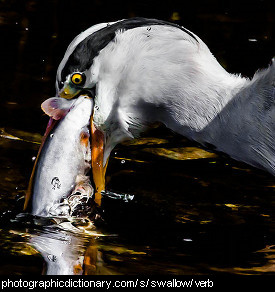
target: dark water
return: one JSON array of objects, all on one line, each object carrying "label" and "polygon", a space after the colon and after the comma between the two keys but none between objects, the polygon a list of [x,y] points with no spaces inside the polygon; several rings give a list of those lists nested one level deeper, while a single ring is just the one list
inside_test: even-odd
[{"label": "dark water", "polygon": [[[55,94],[54,85],[55,71],[68,44],[77,33],[97,22],[114,20],[137,15],[172,20],[185,26],[200,36],[209,46],[220,62],[230,71],[252,76],[256,69],[266,67],[274,54],[274,12],[270,1],[231,1],[227,3],[220,1],[204,1],[199,5],[183,5],[181,1],[140,1],[132,2],[120,1],[119,6],[102,1],[78,1],[76,8],[73,1],[0,1],[0,29],[4,43],[1,47],[0,131],[0,274],[16,274],[23,275],[47,273],[128,274],[270,274],[275,272],[274,209],[275,179],[268,174],[232,160],[206,152],[182,137],[177,136],[162,127],[146,133],[141,139],[118,146],[112,153],[107,172],[107,190],[120,194],[128,194],[135,197],[127,202],[105,196],[103,200],[104,221],[95,225],[85,219],[72,219],[68,220],[37,218],[22,213],[22,202],[33,164],[47,121],[40,110],[40,102]],[[176,18],[176,11],[181,19]]]},{"label": "dark water", "polygon": [[48,273],[68,273],[107,274],[160,274],[207,274],[212,273],[262,274],[274,272],[274,196],[275,186],[273,177],[244,165],[215,155],[198,148],[181,138],[166,134],[166,139],[157,137],[160,132],[154,131],[154,138],[148,136],[127,145],[122,145],[115,150],[110,160],[107,175],[107,189],[120,194],[129,194],[135,197],[127,202],[110,198],[105,196],[103,200],[104,222],[96,226],[83,219],[65,220],[37,218],[22,214],[15,216],[21,205],[20,195],[26,187],[26,183],[32,163],[32,157],[36,155],[38,145],[32,142],[39,140],[39,136],[19,131],[10,131],[25,140],[14,140],[4,131],[0,139],[1,151],[1,194],[0,198],[2,215],[0,223],[1,233],[1,274],[39,274],[45,272],[48,265]]}]

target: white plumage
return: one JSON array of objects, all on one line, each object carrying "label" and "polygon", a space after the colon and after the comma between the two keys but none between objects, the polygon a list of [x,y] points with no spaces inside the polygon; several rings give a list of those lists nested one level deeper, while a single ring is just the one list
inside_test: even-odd
[{"label": "white plumage", "polygon": [[[137,137],[147,126],[156,121],[161,122],[174,131],[200,143],[205,146],[210,145],[214,146],[217,151],[225,152],[233,158],[263,169],[275,175],[275,151],[274,147],[275,127],[274,87],[275,67],[274,63],[267,69],[257,73],[251,81],[238,75],[230,74],[222,68],[208,48],[198,37],[173,26],[165,25],[151,25],[116,31],[115,38],[104,47],[93,60],[92,65],[83,72],[86,76],[86,82],[82,89],[96,87],[96,93],[93,120],[96,127],[104,132],[105,140],[104,164],[115,145],[126,139]],[[59,68],[57,78],[60,82],[61,71],[69,56],[80,42],[91,33],[108,25],[101,24],[91,28],[77,37],[67,51]]]}]

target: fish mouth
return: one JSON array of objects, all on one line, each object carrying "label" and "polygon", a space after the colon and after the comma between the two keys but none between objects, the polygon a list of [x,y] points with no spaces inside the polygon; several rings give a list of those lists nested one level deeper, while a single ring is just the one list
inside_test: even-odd
[{"label": "fish mouth", "polygon": [[59,203],[54,204],[49,211],[49,215],[56,217],[91,217],[93,210],[93,198],[94,190],[89,181],[89,178],[87,177],[85,182],[81,182],[77,184],[72,192],[65,198]]},{"label": "fish mouth", "polygon": [[[84,158],[85,162],[84,161],[83,169],[76,177],[72,186],[72,189],[67,192],[60,200],[61,201],[55,203],[48,211],[48,216],[57,217],[73,217],[82,218],[86,217],[91,218],[95,215],[95,205],[94,198],[95,194],[93,185],[91,163],[91,158],[90,154],[85,154]],[[86,149],[89,153],[91,146],[91,136],[90,129],[91,128],[87,127],[84,132],[81,132],[80,137],[80,144]],[[47,128],[45,136],[46,136],[45,141],[52,130],[55,125],[51,125]]]},{"label": "fish mouth", "polygon": [[[84,170],[85,174],[77,174],[77,176],[74,185],[71,190],[68,191],[60,201],[55,203],[47,212],[48,214],[45,216],[56,216],[60,217],[69,216],[86,217],[90,214],[94,204],[93,199],[94,194],[93,181],[91,177],[91,158],[85,157],[85,161]],[[65,116],[75,104],[77,102],[77,98],[75,98],[69,110],[59,119],[50,118],[43,136],[32,171],[28,186],[25,197],[23,211],[28,212],[32,210],[32,202],[34,182],[35,175],[37,167],[39,161],[44,147],[46,142],[49,138],[59,123],[61,119],[65,117]],[[80,136],[80,142],[83,147],[87,148],[91,153],[91,129],[89,125],[91,121],[89,121],[86,129],[84,134]],[[86,98],[93,98],[86,91],[84,96],[84,91],[81,95]],[[93,108],[91,114],[91,118],[92,120]],[[79,176],[83,176],[80,180]]]},{"label": "fish mouth", "polygon": [[[91,176],[91,162],[89,158],[89,161],[85,161],[85,175],[79,173],[77,176],[72,190],[69,191],[67,195],[63,197],[60,201],[54,204],[48,211],[48,216],[59,217],[88,217],[92,214],[94,202],[94,193],[93,182]],[[58,124],[61,121],[50,118],[44,135],[42,139],[31,175],[25,197],[23,211],[30,211],[32,208],[32,201],[34,181],[35,174],[37,166],[41,153],[46,141],[54,129]],[[84,140],[81,142],[90,148],[91,142],[90,143],[91,137],[89,126],[88,128],[89,132],[88,137],[83,135],[82,139]]]}]

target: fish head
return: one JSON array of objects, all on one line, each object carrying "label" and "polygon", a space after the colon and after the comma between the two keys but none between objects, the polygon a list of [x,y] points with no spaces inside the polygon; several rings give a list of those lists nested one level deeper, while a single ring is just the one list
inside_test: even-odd
[{"label": "fish head", "polygon": [[[40,147],[30,180],[26,196],[24,210],[30,210],[37,215],[42,214],[47,216],[52,205],[57,212],[66,215],[69,209],[63,201],[67,197],[72,193],[73,189],[79,182],[73,179],[80,175],[86,175],[91,167],[90,133],[89,132],[90,120],[93,107],[93,100],[81,95],[78,99],[68,100],[56,97],[50,98],[43,102],[42,107],[43,111],[51,117],[49,124]],[[89,188],[82,189],[89,191],[85,192],[90,196],[92,192]],[[52,181],[56,177],[62,181],[58,184],[57,179]],[[57,206],[62,202],[63,206]],[[31,201],[32,205],[27,203]]]}]

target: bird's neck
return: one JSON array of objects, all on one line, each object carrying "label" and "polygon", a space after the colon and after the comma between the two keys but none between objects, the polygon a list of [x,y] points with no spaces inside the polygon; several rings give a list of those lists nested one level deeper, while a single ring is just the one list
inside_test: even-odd
[{"label": "bird's neck", "polygon": [[263,169],[275,174],[275,147],[274,143],[275,133],[275,125],[274,120],[275,116],[274,93],[274,63],[270,68],[255,75],[252,80],[248,80],[239,76],[232,75],[224,71],[222,75],[206,78],[205,84],[200,84],[199,89],[191,90],[189,96],[170,104],[163,118],[167,127],[178,133],[179,133],[208,147],[210,145],[216,150],[228,154],[233,158]]}]

